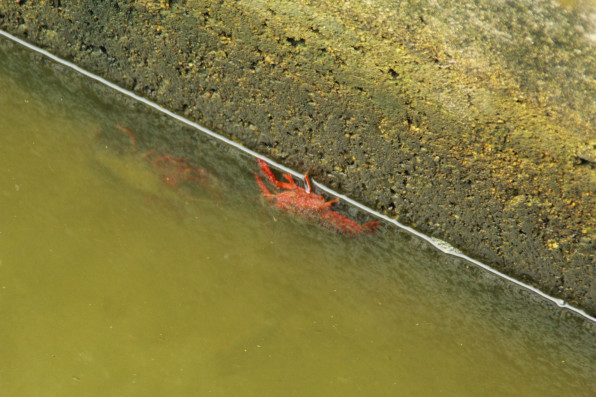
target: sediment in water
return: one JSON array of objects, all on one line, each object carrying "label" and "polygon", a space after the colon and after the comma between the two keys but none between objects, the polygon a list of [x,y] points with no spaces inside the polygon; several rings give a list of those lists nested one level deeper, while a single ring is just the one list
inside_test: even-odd
[{"label": "sediment in water", "polygon": [[429,235],[441,238],[489,265],[596,315],[595,251],[596,233],[596,38],[596,9],[589,7],[568,9],[548,0],[513,4],[487,0],[452,3],[378,1],[374,2],[244,1],[79,1],[74,4],[57,1],[36,2],[0,0],[0,28],[56,54],[297,170],[308,171],[315,179]]}]

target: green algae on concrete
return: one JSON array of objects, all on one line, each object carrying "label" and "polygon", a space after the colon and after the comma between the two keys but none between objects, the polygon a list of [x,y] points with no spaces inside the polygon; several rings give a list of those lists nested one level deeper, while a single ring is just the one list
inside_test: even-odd
[{"label": "green algae on concrete", "polygon": [[596,315],[595,251],[596,233],[596,8],[588,3],[574,7],[564,7],[552,1],[496,2],[489,0],[455,2],[335,1],[120,1],[36,2],[0,0],[0,27],[238,141],[293,168],[308,172],[318,180],[427,234],[446,240],[474,257]]}]

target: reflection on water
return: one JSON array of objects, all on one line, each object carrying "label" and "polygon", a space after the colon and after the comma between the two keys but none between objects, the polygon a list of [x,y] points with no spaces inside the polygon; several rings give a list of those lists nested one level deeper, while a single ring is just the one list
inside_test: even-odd
[{"label": "reflection on water", "polygon": [[[459,260],[440,255],[421,241],[386,226],[372,236],[346,237],[265,207],[254,179],[256,162],[113,93],[6,42],[0,41],[0,320],[0,389],[7,395],[258,395],[508,395],[593,395],[596,347],[594,326]],[[190,160],[190,167],[211,170],[217,182],[185,181],[170,187],[149,157],[153,151]],[[116,125],[132,129],[136,145]]]}]

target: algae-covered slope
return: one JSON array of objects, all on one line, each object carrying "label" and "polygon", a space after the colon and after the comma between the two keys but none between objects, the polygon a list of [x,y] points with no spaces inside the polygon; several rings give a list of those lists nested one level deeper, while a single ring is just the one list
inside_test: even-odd
[{"label": "algae-covered slope", "polygon": [[568,9],[550,1],[498,2],[488,0],[455,2],[335,1],[127,1],[32,2],[0,0],[0,27],[232,138],[291,167],[308,172],[318,180],[424,232],[443,239],[492,266],[595,314],[596,168],[596,11],[590,5]]}]

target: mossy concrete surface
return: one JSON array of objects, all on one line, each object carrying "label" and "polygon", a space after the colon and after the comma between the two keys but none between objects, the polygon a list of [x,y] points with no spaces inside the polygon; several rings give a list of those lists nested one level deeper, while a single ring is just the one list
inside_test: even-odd
[{"label": "mossy concrete surface", "polygon": [[487,0],[453,2],[431,1],[242,1],[55,1],[0,0],[0,28],[27,40],[293,168],[309,172],[317,180],[427,234],[444,239],[477,259],[596,315],[595,251],[596,231],[596,10],[592,2],[567,7],[543,0],[510,2]]}]

